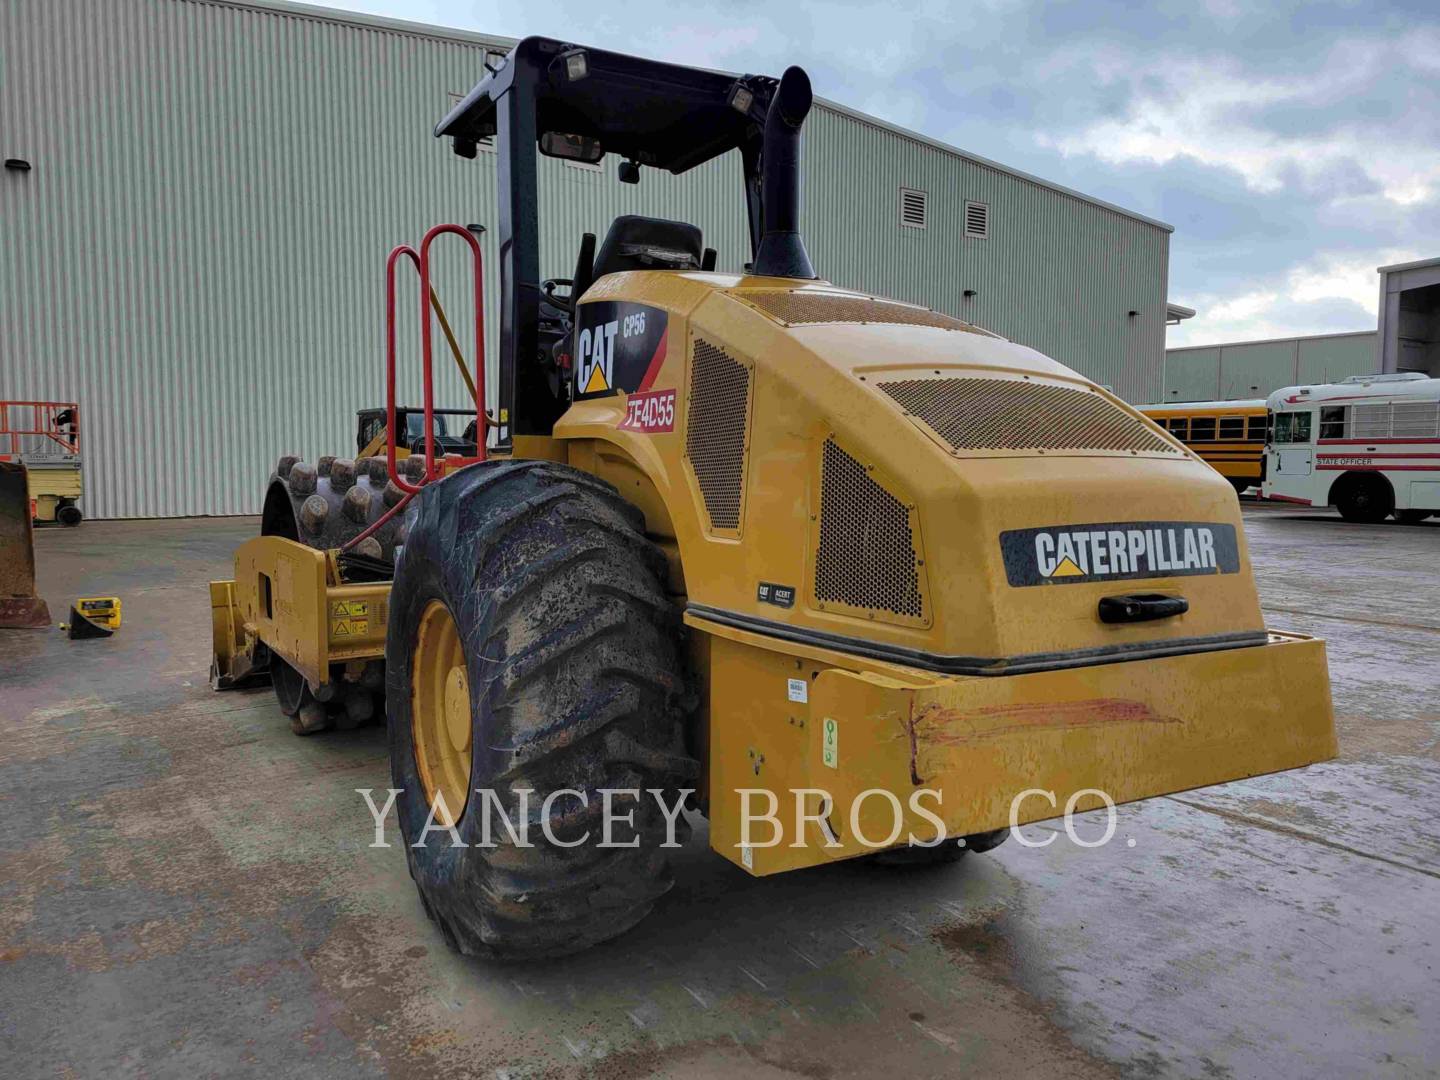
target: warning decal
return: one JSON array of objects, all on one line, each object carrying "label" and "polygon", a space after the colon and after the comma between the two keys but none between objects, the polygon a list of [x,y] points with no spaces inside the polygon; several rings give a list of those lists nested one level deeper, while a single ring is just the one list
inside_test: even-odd
[{"label": "warning decal", "polygon": [[674,431],[676,389],[632,393],[628,398],[626,415],[616,427],[621,430],[629,430],[649,433]]},{"label": "warning decal", "polygon": [[330,602],[330,636],[337,638],[361,636],[369,632],[369,600],[342,600]]},{"label": "warning decal", "polygon": [[1005,531],[1000,536],[1001,552],[1010,586],[1074,583],[1209,574],[1231,574],[1239,571],[1239,555],[1234,525],[1218,523],[1179,522],[1129,522],[1071,525]]}]

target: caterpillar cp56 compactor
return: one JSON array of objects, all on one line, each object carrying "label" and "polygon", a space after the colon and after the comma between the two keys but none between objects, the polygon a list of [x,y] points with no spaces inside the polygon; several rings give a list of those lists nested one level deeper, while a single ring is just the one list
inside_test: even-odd
[{"label": "caterpillar cp56 compactor", "polygon": [[[620,933],[641,919],[669,886],[663,809],[691,787],[717,853],[759,876],[875,853],[876,844],[932,860],[994,845],[1017,804],[1019,822],[1054,816],[1077,792],[1079,809],[1142,798],[1313,763],[1336,753],[1323,643],[1264,626],[1235,495],[1226,480],[1133,409],[1057,361],[942,313],[837,287],[817,278],[798,230],[799,137],[812,97],[805,73],[737,78],[531,37],[437,126],[463,158],[493,138],[498,162],[500,293],[498,408],[477,416],[479,461],[440,455],[280,463],[266,501],[263,533],[237,552],[235,580],[213,585],[217,686],[267,668],[299,731],[363,722],[383,687],[399,819],[420,897],[448,940],[464,952],[503,957],[568,952]],[[719,273],[695,225],[621,216],[598,247],[587,234],[571,281],[540,280],[536,151],[591,162],[613,154],[628,181],[647,168],[678,174],[736,152],[752,243],[746,274]],[[610,799],[630,848],[599,844],[606,789],[639,793]],[[778,826],[742,823],[770,802],[745,790],[774,793]],[[428,294],[428,241],[455,226],[440,226],[410,257]],[[519,844],[497,825],[502,816],[531,825]],[[426,824],[456,828],[463,847]],[[430,316],[422,299],[427,371]]]}]

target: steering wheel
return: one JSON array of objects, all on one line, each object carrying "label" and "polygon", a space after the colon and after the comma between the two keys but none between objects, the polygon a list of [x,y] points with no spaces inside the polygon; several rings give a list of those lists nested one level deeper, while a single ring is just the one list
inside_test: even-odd
[{"label": "steering wheel", "polygon": [[573,279],[552,278],[543,280],[541,285],[542,293],[546,301],[566,311],[573,311],[573,296],[569,294],[563,295],[557,294],[555,290],[562,286],[568,288],[573,286]]}]

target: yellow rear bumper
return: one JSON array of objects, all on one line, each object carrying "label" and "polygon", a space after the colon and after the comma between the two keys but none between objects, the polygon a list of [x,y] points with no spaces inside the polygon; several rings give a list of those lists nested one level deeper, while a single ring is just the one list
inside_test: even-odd
[{"label": "yellow rear bumper", "polygon": [[[1003,676],[950,676],[862,660],[686,615],[688,624],[708,632],[711,716],[724,717],[710,728],[709,811],[712,847],[753,873],[763,875],[871,852],[853,826],[870,841],[884,840],[898,820],[901,837],[933,838],[937,829],[913,808],[915,793],[926,790],[918,804],[941,817],[951,837],[1009,826],[1016,798],[1019,823],[1055,817],[1078,792],[1077,811],[1103,805],[1102,791],[1116,804],[1325,761],[1337,753],[1323,641],[1274,631],[1263,644]],[[795,790],[814,789],[797,797],[812,812],[829,803],[825,821],[795,827]],[[754,818],[768,808],[768,795],[739,795],[745,789],[773,792],[779,829]],[[745,799],[752,814],[750,845],[741,845]],[[778,832],[778,845],[761,846]]]}]

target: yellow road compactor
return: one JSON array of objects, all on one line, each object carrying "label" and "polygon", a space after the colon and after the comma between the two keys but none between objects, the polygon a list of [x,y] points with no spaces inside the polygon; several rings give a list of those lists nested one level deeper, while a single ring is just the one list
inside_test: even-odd
[{"label": "yellow road compactor", "polygon": [[[399,821],[420,898],[448,941],[466,954],[520,956],[570,952],[626,931],[670,888],[666,848],[678,799],[707,816],[712,849],[756,876],[878,854],[937,861],[994,845],[1011,824],[1302,766],[1336,754],[1324,644],[1263,623],[1236,497],[1224,478],[1125,403],[1053,359],[943,313],[837,287],[817,278],[799,231],[800,133],[812,99],[805,72],[739,78],[530,37],[438,124],[463,158],[491,139],[498,154],[500,309],[497,407],[487,416],[478,340],[474,457],[437,453],[433,436],[409,458],[281,460],[266,497],[261,535],[238,549],[233,580],[212,585],[217,687],[266,671],[298,732],[364,723],[384,700]],[[540,279],[536,153],[594,163],[611,154],[630,183],[648,169],[677,174],[736,154],[752,247],[743,274],[721,273],[694,224],[620,216],[598,247],[587,233],[570,280]],[[467,233],[442,225],[420,247],[392,252],[390,270],[405,257],[418,263],[429,409],[428,242],[441,232]],[[393,322],[387,444],[395,446]]]}]

